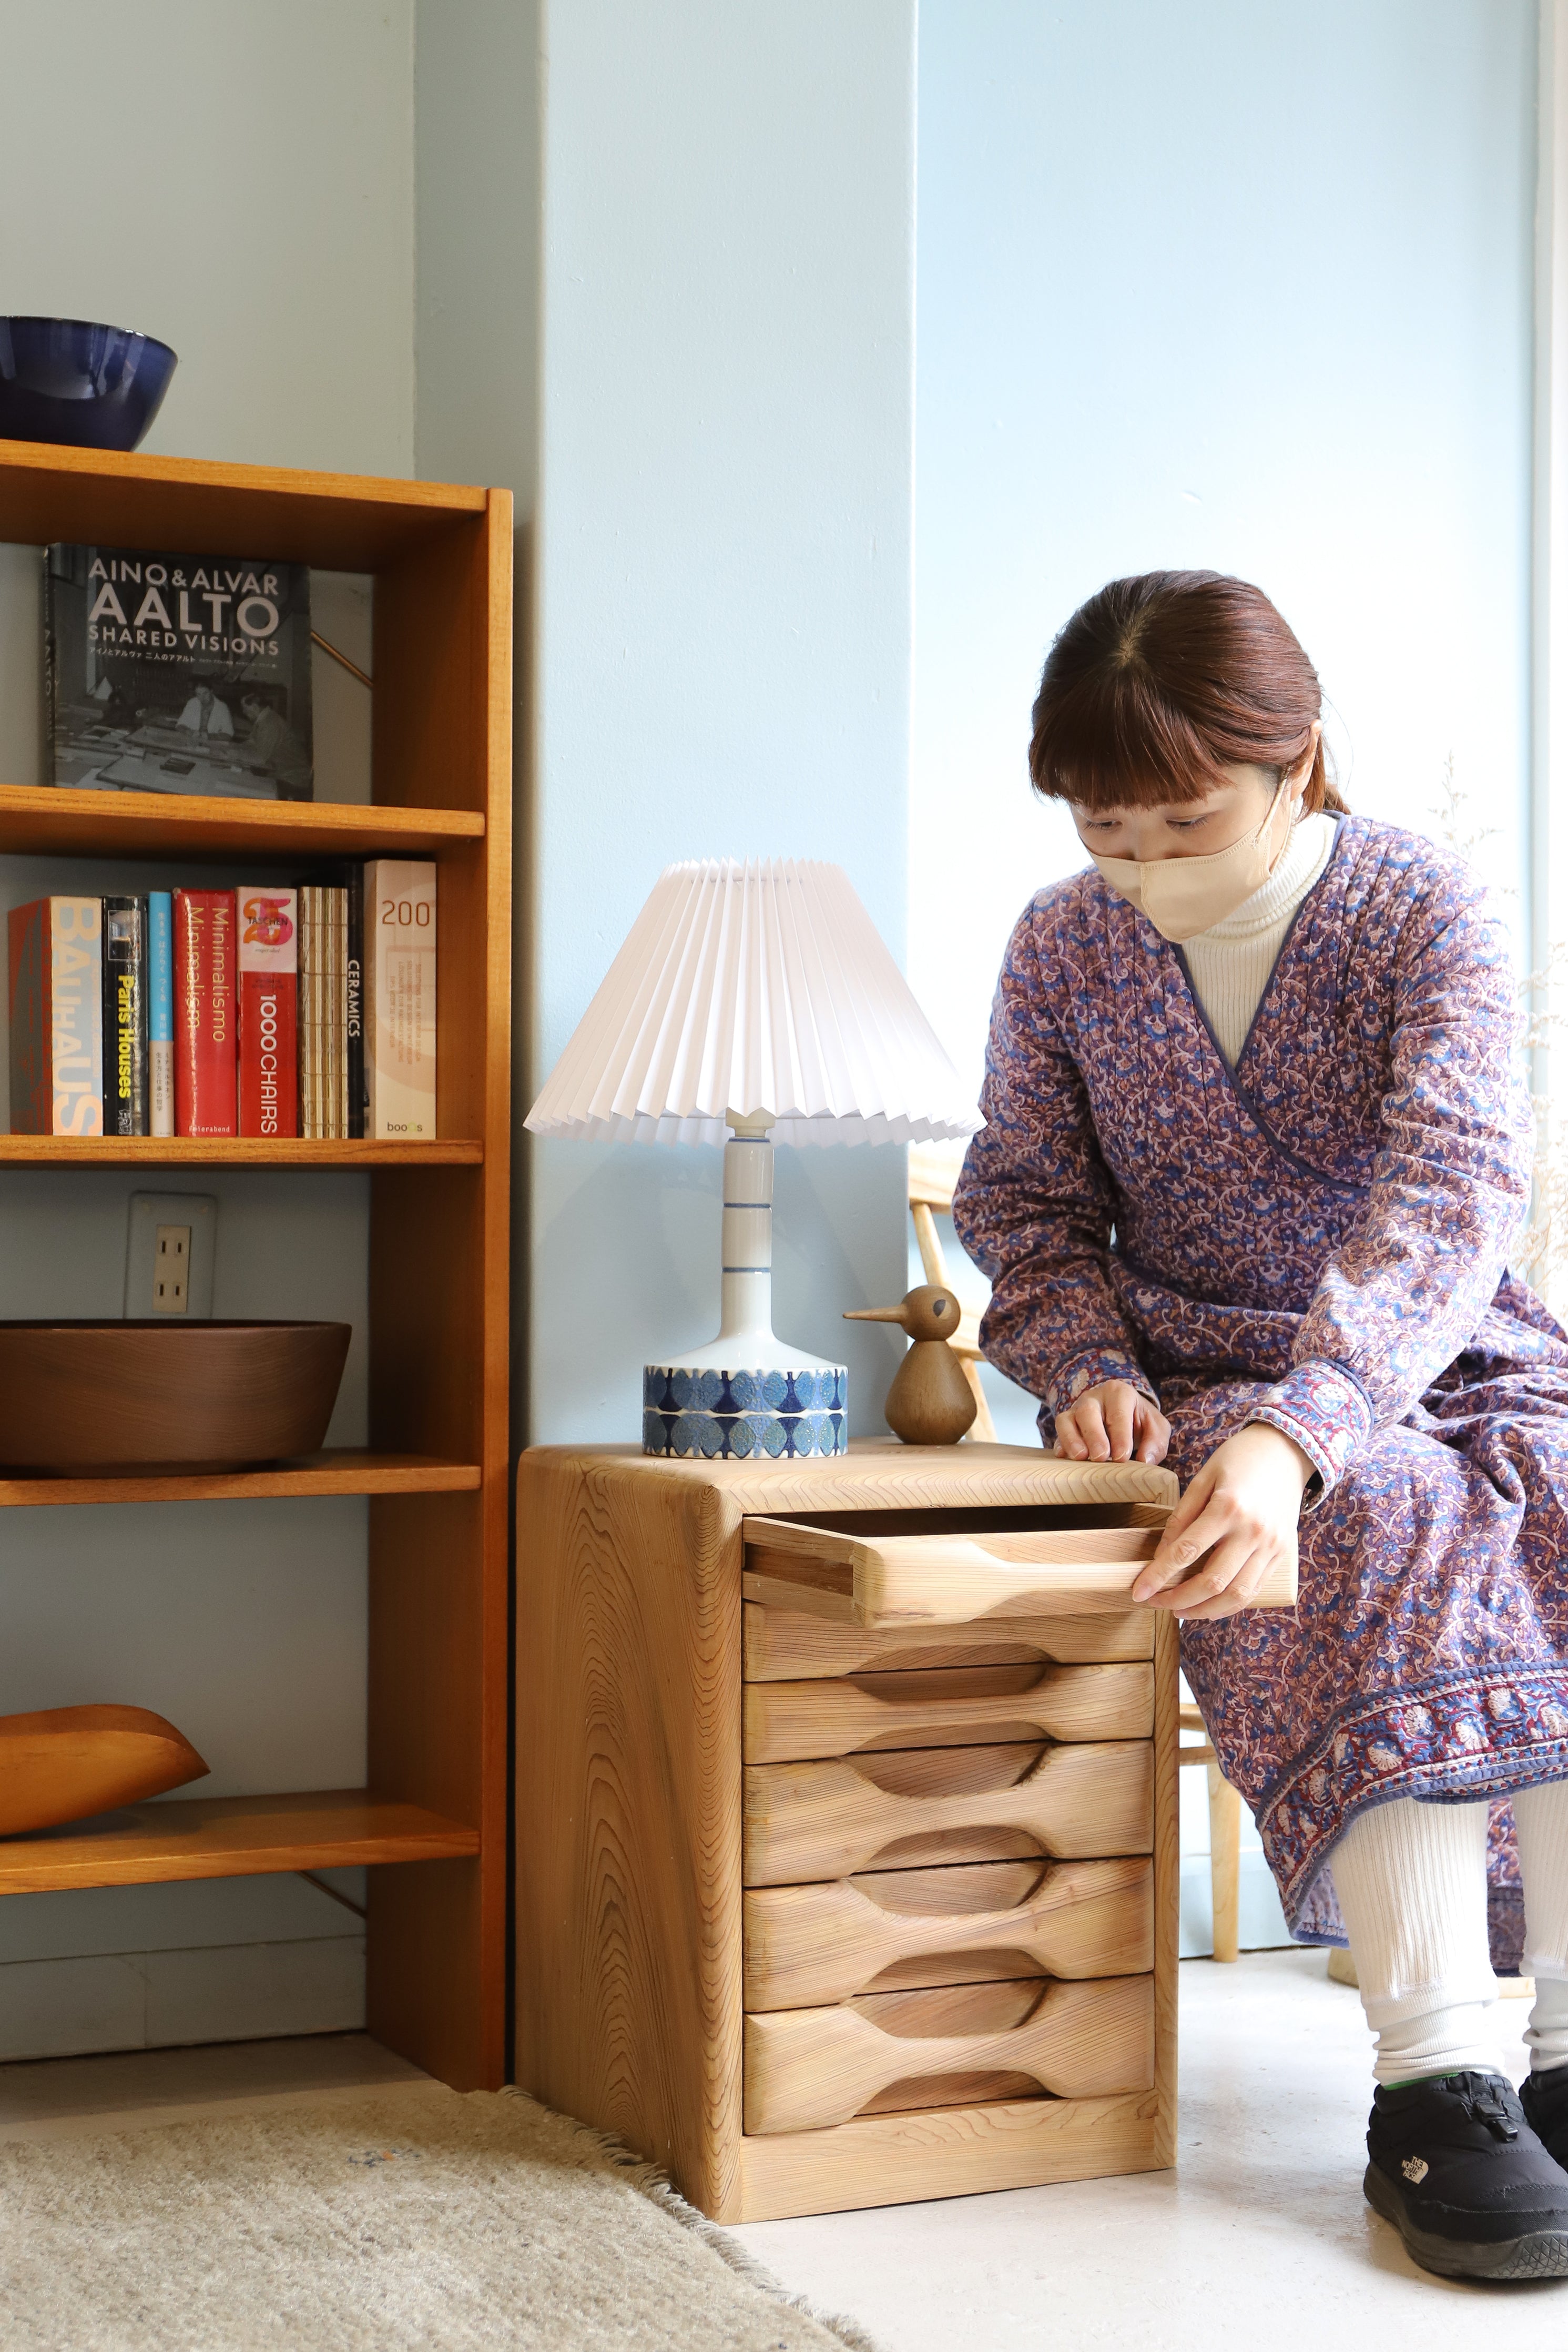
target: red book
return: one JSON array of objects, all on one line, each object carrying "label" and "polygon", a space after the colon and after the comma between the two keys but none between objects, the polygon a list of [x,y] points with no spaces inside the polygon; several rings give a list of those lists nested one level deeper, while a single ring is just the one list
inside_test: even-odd
[{"label": "red book", "polygon": [[264,1138],[295,1137],[298,1132],[297,1061],[298,902],[294,889],[253,889],[238,893],[239,1042],[239,1133]]},{"label": "red book", "polygon": [[234,1135],[236,1131],[236,1078],[235,909],[234,892],[219,890],[177,890],[173,892],[174,974],[176,1048],[175,1091],[176,1133],[184,1136]]}]

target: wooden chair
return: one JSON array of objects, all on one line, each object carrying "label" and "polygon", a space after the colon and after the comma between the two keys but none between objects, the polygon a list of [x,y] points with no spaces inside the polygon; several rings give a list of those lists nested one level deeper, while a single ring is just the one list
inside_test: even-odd
[{"label": "wooden chair", "polygon": [[[1215,1960],[1231,1962],[1239,1958],[1239,1907],[1240,1797],[1221,1775],[1212,1748],[1205,1737],[1197,1746],[1177,1746],[1180,1765],[1207,1768]],[[954,1288],[934,1217],[950,1212],[962,1152],[931,1146],[910,1146],[908,1152],[908,1200],[925,1281]],[[949,1344],[964,1361],[964,1370],[977,1401],[977,1414],[971,1433],[976,1440],[995,1443],[996,1430],[978,1375],[983,1357],[978,1342],[978,1314],[967,1309]],[[1205,1733],[1200,1713],[1194,1705],[1180,1707],[1180,1730]]]},{"label": "wooden chair", "polygon": [[[1241,1801],[1239,1792],[1222,1777],[1213,1748],[1205,1735],[1197,1747],[1178,1744],[1179,1765],[1207,1767],[1209,1812],[1211,1882],[1214,1921],[1214,1959],[1231,1963],[1239,1958],[1239,1839]],[[1206,1734],[1201,1713],[1195,1705],[1182,1705],[1179,1709],[1179,1730]]]},{"label": "wooden chair", "polygon": [[[922,1265],[928,1283],[954,1288],[935,1218],[936,1213],[949,1213],[962,1155],[932,1146],[911,1146],[908,1150],[908,1200]],[[978,1316],[972,1310],[964,1310],[958,1330],[947,1342],[963,1361],[965,1374],[976,1399],[977,1413],[970,1433],[976,1441],[996,1443],[996,1429],[981,1382],[979,1366],[984,1360],[978,1342]]]}]

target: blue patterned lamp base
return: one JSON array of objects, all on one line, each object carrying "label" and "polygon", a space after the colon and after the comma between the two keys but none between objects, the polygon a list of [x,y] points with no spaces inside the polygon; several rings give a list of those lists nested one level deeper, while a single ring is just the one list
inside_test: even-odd
[{"label": "blue patterned lamp base", "polygon": [[643,1367],[643,1451],[648,1454],[712,1458],[784,1457],[844,1454],[848,1450],[846,1367],[815,1364],[809,1368],[744,1370],[653,1365]]}]

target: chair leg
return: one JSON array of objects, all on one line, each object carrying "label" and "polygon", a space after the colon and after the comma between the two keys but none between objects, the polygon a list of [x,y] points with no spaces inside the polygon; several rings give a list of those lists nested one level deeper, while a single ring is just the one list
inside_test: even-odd
[{"label": "chair leg", "polygon": [[1239,1887],[1240,1797],[1224,1779],[1216,1761],[1207,1762],[1214,1926],[1214,1957],[1217,1961],[1235,1962],[1239,1956]]},{"label": "chair leg", "polygon": [[997,1434],[989,1406],[983,1389],[979,1364],[972,1359],[963,1359],[965,1375],[976,1400],[977,1409],[976,1417],[968,1433],[977,1442],[996,1443]]}]

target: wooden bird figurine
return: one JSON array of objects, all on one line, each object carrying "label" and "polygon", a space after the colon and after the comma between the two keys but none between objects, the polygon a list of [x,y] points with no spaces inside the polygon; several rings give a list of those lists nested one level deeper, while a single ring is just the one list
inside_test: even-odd
[{"label": "wooden bird figurine", "polygon": [[977,1403],[961,1362],[947,1342],[959,1325],[960,1304],[951,1292],[935,1284],[912,1288],[898,1307],[845,1311],[845,1318],[899,1323],[913,1341],[892,1383],[883,1410],[888,1425],[902,1441],[913,1444],[956,1444],[963,1438],[976,1418]]}]

